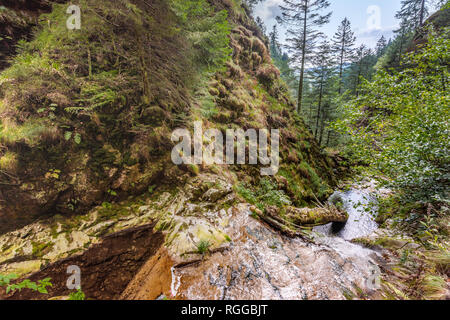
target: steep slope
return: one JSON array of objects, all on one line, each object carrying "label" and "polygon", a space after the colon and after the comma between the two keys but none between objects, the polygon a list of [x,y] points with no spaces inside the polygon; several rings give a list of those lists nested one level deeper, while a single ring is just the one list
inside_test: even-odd
[{"label": "steep slope", "polygon": [[158,190],[153,193],[109,208],[97,208],[85,216],[69,219],[60,217],[39,222],[0,237],[0,246],[3,250],[0,259],[0,274],[16,273],[35,281],[50,277],[53,285],[45,295],[28,290],[0,296],[7,299],[44,299],[67,296],[71,291],[66,287],[68,266],[75,265],[81,267],[81,285],[88,298],[103,299],[155,299],[165,297],[173,299],[344,299],[348,297],[366,297],[373,293],[370,281],[373,268],[381,259],[378,253],[340,239],[323,237],[306,240],[298,237],[287,237],[275,231],[251,214],[255,209],[238,199],[227,179],[218,175],[201,173],[198,177],[187,177],[184,185],[176,190]]},{"label": "steep slope", "polygon": [[408,51],[414,51],[422,47],[426,44],[428,40],[428,36],[429,28],[433,28],[436,32],[440,33],[450,26],[450,7],[448,4],[447,6],[436,12],[427,19],[424,24],[423,28],[417,31],[412,41],[412,43],[408,49]]},{"label": "steep slope", "polygon": [[[83,266],[83,285],[89,298],[156,298],[167,291],[167,281],[172,280],[171,267],[188,265],[204,258],[204,253],[229,251],[232,257],[239,256],[242,248],[233,242],[248,243],[247,233],[241,234],[243,223],[270,233],[274,241],[286,241],[286,250],[309,250],[307,244],[297,238],[293,247],[289,239],[272,231],[269,224],[290,237],[304,236],[300,228],[336,221],[346,221],[346,214],[334,208],[306,208],[329,195],[336,183],[340,169],[336,161],[323,153],[301,118],[296,115],[287,90],[271,60],[265,39],[245,8],[236,0],[176,0],[132,1],[76,0],[82,11],[82,29],[70,31],[66,29],[67,5],[53,4],[51,12],[40,16],[40,22],[30,41],[20,43],[10,66],[0,74],[0,273],[14,273],[36,280],[50,276],[55,281],[49,295],[39,296],[29,292],[16,293],[7,298],[45,298],[69,294],[65,284],[66,268],[68,263]],[[171,160],[171,132],[180,127],[193,131],[194,121],[202,121],[204,129],[217,128],[223,132],[229,128],[280,129],[280,169],[275,177],[261,177],[259,165],[175,165]],[[351,290],[353,280],[364,288],[363,273],[358,271],[358,265],[368,266],[371,260],[366,254],[360,259],[357,253],[351,278],[341,280],[346,290]],[[98,276],[98,266],[102,266],[112,274],[121,274],[120,281],[112,283],[110,277]],[[150,294],[138,295],[147,288],[134,286],[144,276],[146,285],[157,288]],[[342,298],[343,290],[331,290],[326,283],[322,294]],[[141,244],[152,243],[151,252],[136,244],[136,238]],[[116,266],[110,264],[111,259],[125,262]],[[121,242],[116,251],[110,251],[112,244]],[[191,298],[187,293],[177,298]],[[102,293],[94,288],[106,288]]]},{"label": "steep slope", "polygon": [[[0,28],[1,32],[0,41],[0,70],[3,70],[8,64],[8,59],[15,54],[15,47],[18,41],[23,40],[21,39],[29,40],[32,32],[32,28],[37,25],[39,16],[42,13],[51,11],[51,5],[49,1],[43,0],[32,0],[28,1],[22,0],[17,1],[11,0],[3,0],[0,5]],[[57,2],[65,2],[63,1],[54,1]]]},{"label": "steep slope", "polygon": [[[282,165],[277,181],[297,205],[306,205],[317,196],[322,197],[330,191],[329,185],[335,181],[332,168],[336,163],[323,155],[301,119],[295,115],[285,87],[280,80],[278,71],[273,65],[259,30],[236,1],[216,1],[214,9],[194,10],[201,1],[191,1],[184,5],[177,1],[158,0],[151,3],[140,1],[119,1],[112,6],[103,1],[80,1],[83,17],[82,30],[66,30],[66,5],[53,4],[53,12],[40,18],[41,23],[30,42],[21,44],[11,66],[1,73],[0,182],[0,231],[7,231],[26,224],[43,215],[82,213],[95,205],[145,192],[148,187],[161,182],[175,184],[178,176],[190,168],[173,166],[169,158],[173,144],[170,140],[171,132],[178,127],[192,128],[192,120],[203,119],[204,126],[222,129],[230,127],[255,128],[281,128]],[[243,176],[238,179],[258,186],[259,170],[254,166],[230,168]],[[210,17],[192,28],[186,21],[187,17]],[[226,9],[229,14],[229,27],[224,24],[219,9]],[[216,38],[207,39],[211,35],[201,28],[216,28]],[[228,40],[233,50],[233,59],[226,59]],[[204,49],[209,40],[214,47]],[[203,39],[195,39],[194,35],[202,34]]]}]

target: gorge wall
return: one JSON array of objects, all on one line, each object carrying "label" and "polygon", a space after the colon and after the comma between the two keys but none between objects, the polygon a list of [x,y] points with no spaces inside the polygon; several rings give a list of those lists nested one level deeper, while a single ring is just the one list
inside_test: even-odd
[{"label": "gorge wall", "polygon": [[[269,220],[292,227],[299,221],[321,224],[347,219],[340,212],[324,217],[310,206],[330,195],[342,172],[337,160],[325,154],[299,116],[277,69],[272,62],[265,38],[251,17],[248,9],[238,0],[125,0],[112,2],[104,0],[81,0],[72,2],[82,9],[82,26],[80,30],[67,30],[67,4],[56,1],[32,1],[21,7],[15,2],[5,2],[0,9],[0,142],[0,273],[13,273],[36,280],[51,275],[55,284],[48,295],[38,297],[30,293],[17,293],[6,298],[45,298],[69,294],[64,287],[65,266],[78,262],[88,276],[82,286],[90,298],[156,298],[160,294],[167,294],[167,283],[160,284],[160,292],[145,293],[145,288],[134,288],[132,279],[146,274],[154,256],[170,257],[159,267],[166,276],[170,266],[181,266],[202,260],[201,243],[207,243],[208,252],[221,252],[234,246],[228,231],[241,238],[241,227],[235,223],[253,214],[253,225],[269,209],[278,213]],[[229,128],[280,129],[280,169],[275,177],[261,177],[259,165],[174,165],[171,160],[171,132],[180,127],[192,130],[194,121],[202,121],[204,128],[217,128],[223,132]],[[117,281],[99,275],[99,267],[109,269]],[[323,289],[330,295],[342,296],[342,292]],[[187,292],[177,298],[190,297]],[[350,278],[344,286],[352,286]]]}]

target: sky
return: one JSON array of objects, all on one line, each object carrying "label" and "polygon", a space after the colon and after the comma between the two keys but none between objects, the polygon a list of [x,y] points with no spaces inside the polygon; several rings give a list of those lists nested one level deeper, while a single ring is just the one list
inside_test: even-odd
[{"label": "sky", "polygon": [[[399,26],[399,21],[395,19],[395,13],[401,9],[401,0],[329,0],[330,4],[329,8],[323,11],[324,13],[333,12],[330,23],[322,27],[321,31],[331,39],[341,22],[346,16],[350,21],[354,32],[357,38],[356,45],[364,44],[369,47],[374,48],[379,38],[384,35],[386,39],[393,37],[393,31]],[[265,0],[255,8],[254,16],[259,17],[263,20],[269,33],[276,21],[275,17],[280,14],[279,6],[284,0]],[[283,27],[280,26],[280,40],[283,41],[284,37]]]}]

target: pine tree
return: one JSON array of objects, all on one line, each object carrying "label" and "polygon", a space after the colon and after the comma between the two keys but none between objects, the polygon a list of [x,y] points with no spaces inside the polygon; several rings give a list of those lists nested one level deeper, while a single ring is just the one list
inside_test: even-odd
[{"label": "pine tree", "polygon": [[283,53],[282,47],[279,41],[279,35],[277,25],[274,25],[272,30],[269,34],[269,47],[273,61],[279,70],[282,78],[286,83],[293,97],[297,97],[297,78],[294,70],[290,66],[290,59],[288,55],[284,51]]},{"label": "pine tree", "polygon": [[403,0],[402,3],[401,10],[396,14],[396,18],[404,22],[402,27],[406,27],[408,31],[412,31],[416,30],[422,26],[426,17],[429,13],[429,8],[428,4],[429,0]]},{"label": "pine tree", "polygon": [[396,57],[395,62],[396,60],[397,65],[401,65],[402,57],[404,51],[407,46],[408,43],[411,39],[413,34],[411,29],[410,28],[408,23],[407,20],[402,20],[400,24],[400,28],[399,29],[394,31],[395,34],[397,34],[396,41]]},{"label": "pine tree", "polygon": [[255,20],[255,21],[257,25],[260,29],[265,36],[267,29],[266,31],[266,27],[263,21],[260,17],[257,17]]},{"label": "pine tree", "polygon": [[369,67],[369,59],[371,54],[371,50],[364,45],[362,45],[356,49],[355,62],[352,67],[351,77],[354,79],[354,86],[353,90],[357,96],[359,93],[358,89],[361,82],[361,77],[367,76]]},{"label": "pine tree", "polygon": [[401,65],[402,57],[404,51],[412,39],[415,32],[421,27],[422,27],[425,19],[429,14],[429,4],[430,0],[402,0],[401,5],[401,10],[397,12],[395,17],[401,21],[399,29],[393,31],[397,34],[396,43],[396,56],[394,60],[398,64],[396,65]]},{"label": "pine tree", "polygon": [[380,36],[382,37],[378,40],[376,47],[376,52],[377,58],[383,56],[386,51],[387,46],[388,44],[384,36]]},{"label": "pine tree", "polygon": [[325,40],[320,44],[314,57],[312,58],[313,68],[309,73],[312,84],[315,88],[313,93],[317,98],[317,114],[315,120],[315,136],[320,142],[323,134],[323,130],[325,119],[324,101],[329,89],[329,82],[333,74],[332,48],[329,41]]},{"label": "pine tree", "polygon": [[281,46],[279,40],[279,35],[277,27],[277,25],[274,25],[272,30],[273,31],[269,33],[269,43],[271,54],[271,55],[274,59],[279,58],[281,57],[282,53]]},{"label": "pine tree", "polygon": [[344,66],[352,57],[353,51],[352,47],[354,46],[356,39],[352,30],[351,29],[351,25],[349,20],[346,17],[342,22],[333,38],[333,46],[332,48],[337,57],[339,65],[339,89],[338,91],[340,95],[342,91],[343,71]]},{"label": "pine tree", "polygon": [[396,13],[396,18],[400,20],[400,27],[393,32],[397,35],[387,51],[387,56],[385,64],[385,67],[390,68],[398,68],[402,62],[403,54],[411,42],[415,34],[423,25],[426,18],[429,14],[429,10],[432,2],[439,7],[442,1],[430,0],[402,0],[401,5],[401,10]]},{"label": "pine tree", "polygon": [[306,61],[312,53],[317,41],[323,34],[316,29],[329,22],[332,12],[322,15],[321,11],[329,7],[330,3],[326,0],[283,0],[283,5],[280,6],[281,12],[281,16],[277,17],[277,21],[288,26],[288,31],[287,46],[292,60],[300,70],[300,75],[298,97],[297,112],[301,112],[302,106],[304,79],[305,81],[305,69]]}]

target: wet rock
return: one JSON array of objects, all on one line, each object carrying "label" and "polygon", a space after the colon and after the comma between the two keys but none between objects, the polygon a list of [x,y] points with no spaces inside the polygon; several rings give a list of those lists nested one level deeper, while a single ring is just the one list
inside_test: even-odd
[{"label": "wet rock", "polygon": [[357,296],[356,286],[365,292],[367,288],[366,280],[370,273],[370,269],[374,262],[371,257],[373,251],[365,249],[342,240],[328,244],[311,244],[298,239],[290,239],[285,237],[248,215],[250,207],[245,204],[238,204],[233,212],[233,216],[229,225],[224,229],[233,240],[233,245],[225,251],[218,252],[194,264],[189,264],[175,268],[173,279],[178,279],[180,285],[175,298],[182,299],[302,299],[306,297],[310,299],[345,299],[344,288]]},{"label": "wet rock", "polygon": [[[30,290],[22,290],[6,297],[1,297],[15,300],[30,299],[46,299],[57,296],[67,296],[71,293],[66,284],[68,278],[67,271],[68,266],[77,265],[81,270],[81,286],[87,298],[104,300],[118,299],[132,278],[136,275],[143,264],[156,254],[163,243],[163,235],[159,232],[153,232],[154,224],[143,226],[122,231],[102,238],[100,243],[96,244],[84,252],[45,266],[41,270],[34,273],[28,278],[32,281],[36,281],[50,277],[53,286],[48,288],[49,295],[42,295]],[[39,264],[39,261],[30,261],[22,266],[26,267],[32,263]]]},{"label": "wet rock", "polygon": [[174,263],[166,249],[162,248],[146,262],[139,272],[129,284],[122,294],[120,298],[126,300],[142,300],[140,299],[153,300],[163,297],[168,297],[172,296],[171,290],[172,284],[172,274],[171,269]]},{"label": "wet rock", "polygon": [[[56,284],[51,296],[65,296],[66,268],[68,264],[80,264],[83,268],[83,289],[89,298],[156,299],[162,296],[178,299],[305,299],[344,299],[348,292],[358,295],[359,290],[368,291],[366,280],[371,274],[371,267],[374,263],[373,251],[345,241],[324,236],[314,242],[305,241],[294,233],[287,237],[264,222],[253,218],[250,213],[268,217],[275,216],[310,223],[318,221],[316,215],[321,217],[321,221],[344,220],[338,213],[321,208],[316,209],[287,207],[283,212],[276,208],[268,207],[266,216],[258,207],[243,203],[237,203],[230,181],[218,175],[201,173],[197,176],[189,178],[183,188],[175,188],[169,192],[161,192],[147,199],[129,203],[124,208],[114,209],[118,204],[107,210],[107,216],[99,207],[83,217],[68,221],[61,219],[57,222],[37,223],[15,232],[0,236],[0,247],[7,258],[24,256],[33,252],[32,242],[41,239],[51,239],[51,245],[43,260],[28,258],[23,262],[5,263],[2,267],[21,271],[26,274],[33,273],[30,279],[39,279],[50,275],[55,278]],[[154,222],[144,230],[139,227],[148,222]],[[31,233],[27,238],[21,239],[23,233]],[[12,247],[7,248],[4,243],[13,243]],[[38,270],[46,263],[51,263],[42,270]],[[206,250],[200,251],[201,245],[206,246]],[[29,297],[24,295],[18,295],[13,298]],[[152,248],[150,253],[143,249]]]},{"label": "wet rock", "polygon": [[232,191],[231,185],[227,185],[227,186],[221,189],[212,188],[210,189],[203,195],[202,200],[206,201],[213,202],[213,203],[231,193]]}]

